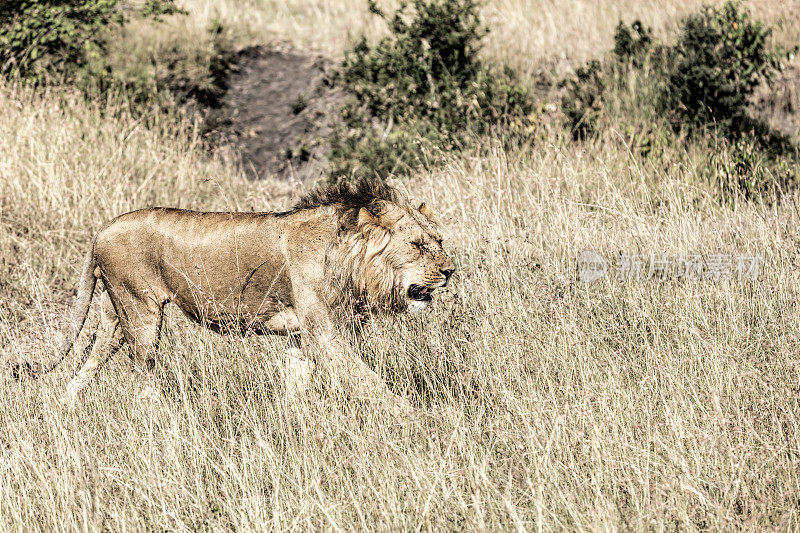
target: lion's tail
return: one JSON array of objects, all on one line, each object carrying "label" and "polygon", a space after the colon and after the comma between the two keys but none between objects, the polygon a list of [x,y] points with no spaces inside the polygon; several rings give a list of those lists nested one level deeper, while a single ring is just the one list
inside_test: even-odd
[{"label": "lion's tail", "polygon": [[[49,361],[35,366],[29,363],[24,363],[24,369],[33,374],[43,374],[51,371],[65,358],[70,351],[86,320],[97,280],[95,273],[96,263],[94,255],[94,239],[85,258],[81,274],[76,302],[73,310],[71,323],[66,333],[66,337],[58,351]],[[19,376],[19,369],[13,373]]]}]

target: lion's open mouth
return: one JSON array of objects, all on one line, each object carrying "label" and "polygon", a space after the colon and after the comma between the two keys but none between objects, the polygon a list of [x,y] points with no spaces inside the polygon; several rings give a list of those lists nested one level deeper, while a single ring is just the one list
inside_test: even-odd
[{"label": "lion's open mouth", "polygon": [[432,289],[422,285],[412,284],[408,290],[408,296],[411,300],[428,302],[432,300]]}]

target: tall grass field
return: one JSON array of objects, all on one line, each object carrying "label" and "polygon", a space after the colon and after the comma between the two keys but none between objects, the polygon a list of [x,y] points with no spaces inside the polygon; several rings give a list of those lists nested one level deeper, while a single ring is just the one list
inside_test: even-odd
[{"label": "tall grass field", "polygon": [[[728,147],[681,141],[663,143],[658,158],[641,156],[623,124],[606,124],[604,133],[576,143],[562,126],[554,83],[543,88],[536,132],[529,141],[512,147],[489,137],[474,149],[443,155],[441,164],[404,179],[411,194],[435,208],[456,273],[426,314],[375,318],[354,341],[361,356],[415,408],[413,415],[398,419],[379,407],[379,399],[354,399],[318,383],[294,404],[282,395],[281,367],[287,343],[283,337],[223,337],[191,323],[174,309],[166,315],[156,372],[159,399],[143,399],[124,349],[107,363],[72,409],[59,401],[98,322],[95,306],[74,353],[46,377],[15,380],[7,369],[19,361],[48,359],[61,342],[76,292],[82,258],[100,225],[123,212],[155,205],[207,210],[273,210],[289,208],[312,184],[246,179],[236,166],[208,151],[196,120],[156,110],[136,113],[112,98],[93,100],[66,86],[33,87],[0,80],[0,454],[0,531],[243,531],[284,530],[451,531],[474,530],[559,531],[799,531],[800,514],[800,191],[791,188],[768,200],[724,196],[712,170],[726,161]],[[308,50],[338,61],[361,33],[375,40],[386,31],[361,0],[180,0],[188,14],[128,25],[107,52],[115,63],[144,63],[167,50],[202,55],[209,45],[208,26],[217,19],[232,47],[266,44]],[[570,72],[588,59],[608,57],[618,21],[645,20],[657,39],[673,39],[681,19],[701,6],[701,2],[496,0],[483,2],[481,14],[490,31],[480,57],[514,67],[526,83]],[[740,255],[760,258],[759,275],[706,279],[606,276],[590,284],[577,279],[574,259],[591,249],[615,270],[620,256]],[[754,16],[776,26],[770,42],[790,46],[800,40],[800,7],[791,1],[765,0],[746,4]],[[796,84],[782,98],[800,105]],[[796,125],[796,106],[786,121]]]}]

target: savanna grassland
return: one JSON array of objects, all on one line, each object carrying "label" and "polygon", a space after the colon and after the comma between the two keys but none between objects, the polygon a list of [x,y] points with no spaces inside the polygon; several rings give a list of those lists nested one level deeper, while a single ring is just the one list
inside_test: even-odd
[{"label": "savanna grassland", "polygon": [[[82,350],[46,377],[16,381],[5,369],[0,375],[0,527],[3,531],[58,530],[654,530],[800,530],[800,213],[796,188],[766,200],[724,195],[711,167],[728,156],[723,142],[717,151],[675,136],[659,147],[658,156],[640,156],[622,125],[606,121],[600,134],[576,143],[560,124],[554,85],[545,89],[534,141],[511,147],[488,137],[480,148],[445,156],[439,167],[414,173],[404,181],[413,195],[432,204],[443,224],[446,246],[459,270],[427,315],[372,321],[358,346],[363,357],[418,409],[408,419],[396,419],[369,400],[358,401],[320,385],[292,406],[281,395],[282,338],[224,338],[191,324],[177,312],[168,313],[156,373],[163,396],[157,401],[141,399],[124,352],[107,363],[73,410],[58,402]],[[249,182],[235,166],[208,153],[196,122],[159,109],[137,114],[110,98],[95,102],[63,86],[36,89],[0,81],[0,342],[3,363],[46,358],[56,349],[75,293],[81,259],[99,226],[122,212],[153,205],[213,210],[266,210],[287,208],[308,186],[267,180]],[[182,51],[187,76],[212,45],[206,29],[214,18],[222,22],[229,45],[284,44],[338,58],[359,33],[377,37],[383,30],[361,1],[182,0],[188,15],[167,17],[160,24],[129,24],[108,51],[114,63],[158,69],[160,53]],[[481,56],[516,68],[529,83],[609,53],[615,24],[640,18],[666,39],[699,1],[497,1],[484,5],[484,19],[491,29]],[[587,247],[610,259],[616,254],[758,254],[764,261],[758,280],[604,280],[591,284],[577,283],[568,261]],[[796,3],[768,0],[750,3],[753,15],[775,24],[774,42],[790,45],[800,40],[800,8]],[[97,321],[92,314],[80,342],[84,346]],[[796,105],[799,94],[787,90],[783,97]]]}]

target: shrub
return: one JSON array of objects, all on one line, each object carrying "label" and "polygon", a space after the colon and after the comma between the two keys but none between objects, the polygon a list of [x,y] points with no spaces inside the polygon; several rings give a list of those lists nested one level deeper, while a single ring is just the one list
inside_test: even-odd
[{"label": "shrub", "polygon": [[596,60],[592,60],[584,66],[577,69],[573,75],[559,82],[559,87],[565,89],[561,101],[562,110],[566,118],[566,124],[574,140],[583,140],[596,131],[597,118],[602,108],[603,94],[605,88],[601,63]]},{"label": "shrub", "polygon": [[646,27],[639,20],[635,20],[629,28],[621,20],[615,30],[614,39],[614,54],[619,62],[632,62],[639,67],[653,50],[653,41],[651,29]]},{"label": "shrub", "polygon": [[[613,104],[633,112],[645,111],[640,104],[653,101],[654,83],[653,73],[662,72],[666,48],[654,43],[651,30],[637,20],[629,26],[620,21],[615,30],[613,55],[606,61],[591,60],[558,83],[558,87],[562,89],[561,98],[561,108],[565,118],[565,124],[574,140],[583,140],[597,132],[601,117],[614,112]],[[631,87],[632,73],[639,81],[636,87]]]},{"label": "shrub", "polygon": [[673,56],[660,102],[661,108],[669,113],[676,127],[703,125],[713,123],[725,131],[740,130],[737,123],[745,117],[748,100],[756,86],[763,80],[770,80],[780,70],[782,53],[767,50],[767,39],[772,31],[759,22],[751,20],[749,12],[737,2],[727,2],[718,8],[706,7],[685,19],[677,44],[672,48]]},{"label": "shrub", "polygon": [[116,6],[118,0],[7,0],[0,5],[0,72],[6,76],[31,79],[41,83],[47,74],[68,75],[73,73],[75,68],[84,65],[92,56],[97,57],[102,50],[103,40],[109,27],[122,23],[122,17]]},{"label": "shrub", "polygon": [[369,6],[372,12],[388,21],[390,34],[372,46],[363,38],[346,54],[340,77],[355,97],[343,111],[345,126],[334,139],[331,155],[333,178],[404,172],[420,164],[427,164],[424,148],[458,149],[471,144],[476,136],[492,133],[527,133],[531,125],[534,106],[528,91],[509,68],[497,71],[483,64],[478,57],[480,42],[487,31],[479,21],[477,2],[473,0],[413,0],[411,5],[403,4],[390,20],[370,1]]},{"label": "shrub", "polygon": [[726,200],[732,197],[739,197],[749,200],[756,200],[774,196],[793,186],[795,179],[793,165],[785,159],[772,156],[761,149],[755,137],[740,136],[731,140],[722,139],[719,145],[710,151],[711,168],[713,181],[719,184],[722,199]]},{"label": "shrub", "polygon": [[178,7],[174,4],[174,0],[147,0],[139,13],[144,17],[151,17],[157,20],[159,20],[161,16],[167,16],[177,14],[188,14],[188,12]]},{"label": "shrub", "polygon": [[625,92],[631,79],[638,78],[637,91],[648,90],[646,97],[628,103],[637,108],[651,108],[645,113],[666,116],[674,129],[691,131],[711,125],[725,135],[763,129],[746,116],[748,101],[758,83],[771,80],[781,70],[781,59],[787,55],[784,50],[769,50],[766,44],[772,30],[751,18],[749,12],[736,1],[730,1],[718,7],[705,7],[682,22],[679,38],[674,45],[661,45],[654,42],[651,30],[637,20],[629,26],[620,21],[615,31],[613,55],[606,63],[591,62],[560,83],[565,89],[562,105],[569,127],[579,139],[592,131],[591,120],[604,106],[609,87],[617,94]]},{"label": "shrub", "polygon": [[792,185],[795,177],[790,161],[796,161],[797,151],[788,138],[746,113],[749,99],[758,84],[772,79],[781,67],[781,59],[787,55],[784,50],[771,50],[766,46],[771,29],[752,19],[739,2],[730,1],[716,8],[705,7],[683,20],[677,42],[672,45],[656,44],[649,29],[638,20],[629,26],[620,22],[615,31],[613,53],[605,62],[591,61],[558,84],[563,89],[561,104],[566,126],[577,141],[596,134],[605,123],[624,133],[627,145],[644,157],[658,157],[664,146],[681,139],[708,145],[714,153],[709,169],[727,197],[734,194],[750,199],[784,190]]},{"label": "shrub", "polygon": [[[24,79],[39,85],[52,78],[58,81],[75,82],[79,87],[90,93],[107,90],[122,80],[113,80],[110,66],[105,58],[106,44],[112,31],[123,25],[125,21],[118,0],[7,0],[0,3],[0,75],[15,79]],[[185,12],[176,7],[173,0],[147,0],[136,14],[142,17],[149,17],[158,20],[162,16]],[[154,80],[138,79],[132,84],[122,83],[123,89],[130,89],[137,95],[152,92],[143,88],[154,84]]]}]

